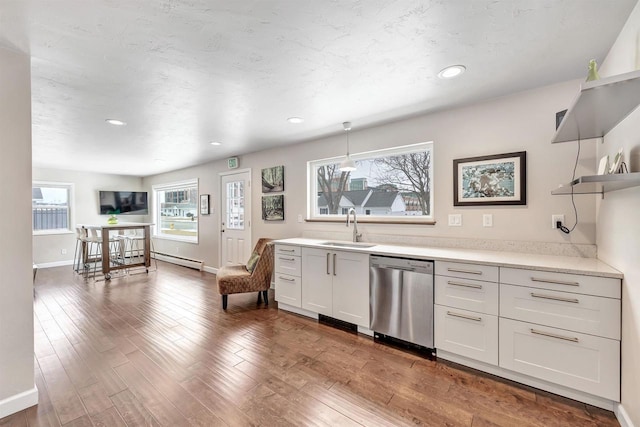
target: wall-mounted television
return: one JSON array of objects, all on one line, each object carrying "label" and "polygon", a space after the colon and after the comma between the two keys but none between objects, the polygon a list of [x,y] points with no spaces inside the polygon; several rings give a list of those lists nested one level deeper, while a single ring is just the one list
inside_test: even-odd
[{"label": "wall-mounted television", "polygon": [[99,191],[100,215],[110,215],[114,214],[119,215],[148,215],[148,192],[122,191]]}]

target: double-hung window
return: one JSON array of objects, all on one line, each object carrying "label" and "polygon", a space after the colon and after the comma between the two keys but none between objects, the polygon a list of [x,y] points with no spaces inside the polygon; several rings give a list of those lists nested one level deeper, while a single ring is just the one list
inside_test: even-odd
[{"label": "double-hung window", "polygon": [[72,217],[73,184],[69,183],[47,182],[41,181],[32,183],[32,228],[34,234],[52,234],[73,232]]},{"label": "double-hung window", "polygon": [[433,143],[422,143],[350,155],[356,164],[357,169],[352,172],[343,172],[338,169],[344,157],[312,161],[308,162],[308,219],[313,220],[341,220],[352,207],[363,221],[386,222],[390,223],[413,222],[433,223]]},{"label": "double-hung window", "polygon": [[158,237],[194,243],[198,243],[198,179],[193,179],[184,181],[153,186],[153,212],[155,225],[155,236]]}]

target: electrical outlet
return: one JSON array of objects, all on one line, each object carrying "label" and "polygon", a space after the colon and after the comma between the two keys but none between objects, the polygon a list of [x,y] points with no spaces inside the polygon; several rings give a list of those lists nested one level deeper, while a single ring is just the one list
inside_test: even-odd
[{"label": "electrical outlet", "polygon": [[462,226],[462,215],[460,214],[449,214],[448,217],[448,225],[451,226]]},{"label": "electrical outlet", "polygon": [[62,255],[66,255],[67,253],[67,251],[64,247],[62,250],[61,248],[61,253]]},{"label": "electrical outlet", "polygon": [[492,227],[493,225],[493,215],[491,214],[483,214],[483,227]]},{"label": "electrical outlet", "polygon": [[298,214],[297,221],[298,219],[298,223],[302,223],[303,221],[303,216],[302,214]]},{"label": "electrical outlet", "polygon": [[563,214],[555,214],[553,215],[552,216],[552,229],[557,229],[557,223],[558,221],[562,223],[564,226],[565,220],[565,215]]},{"label": "electrical outlet", "polygon": [[177,255],[179,252],[180,248],[178,247],[176,247],[175,251]]}]

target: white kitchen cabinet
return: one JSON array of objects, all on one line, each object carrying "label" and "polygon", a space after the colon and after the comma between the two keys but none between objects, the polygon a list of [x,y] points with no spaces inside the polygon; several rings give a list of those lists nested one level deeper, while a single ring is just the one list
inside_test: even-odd
[{"label": "white kitchen cabinet", "polygon": [[600,336],[613,339],[620,339],[621,304],[619,299],[556,291],[504,284],[501,284],[500,301],[500,316],[513,319],[536,323],[568,330]]},{"label": "white kitchen cabinet", "polygon": [[302,248],[302,308],[367,328],[369,327],[369,254],[361,253],[310,248]]},{"label": "white kitchen cabinet", "polygon": [[287,304],[294,307],[301,307],[301,263],[300,248],[296,246],[284,245],[276,244],[275,251],[274,273],[275,279],[275,299],[280,303]]},{"label": "white kitchen cabinet", "polygon": [[436,275],[435,278],[435,304],[454,307],[498,316],[498,284],[494,282],[486,282],[468,279],[460,279]]},{"label": "white kitchen cabinet", "polygon": [[438,350],[442,350],[483,362],[494,365],[498,364],[498,316],[437,305],[434,312],[435,346]]},{"label": "white kitchen cabinet", "polygon": [[620,341],[580,333],[552,328],[541,325],[501,318],[499,326],[500,330],[500,366],[507,369],[614,401],[620,401],[620,345]]},{"label": "white kitchen cabinet", "polygon": [[557,385],[613,401],[620,401],[620,357],[621,285],[619,279],[554,272],[509,268],[500,268],[499,366],[506,369]]},{"label": "white kitchen cabinet", "polygon": [[498,365],[498,267],[446,261],[435,261],[435,278],[434,339],[436,349],[493,365]]}]

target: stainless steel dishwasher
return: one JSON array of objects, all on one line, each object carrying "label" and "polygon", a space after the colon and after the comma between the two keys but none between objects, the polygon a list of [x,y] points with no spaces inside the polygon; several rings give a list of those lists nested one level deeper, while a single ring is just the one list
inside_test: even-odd
[{"label": "stainless steel dishwasher", "polygon": [[433,273],[433,261],[377,256],[370,256],[370,329],[374,331],[375,338],[380,338],[380,334],[431,349],[434,348],[433,329],[434,286]]}]

